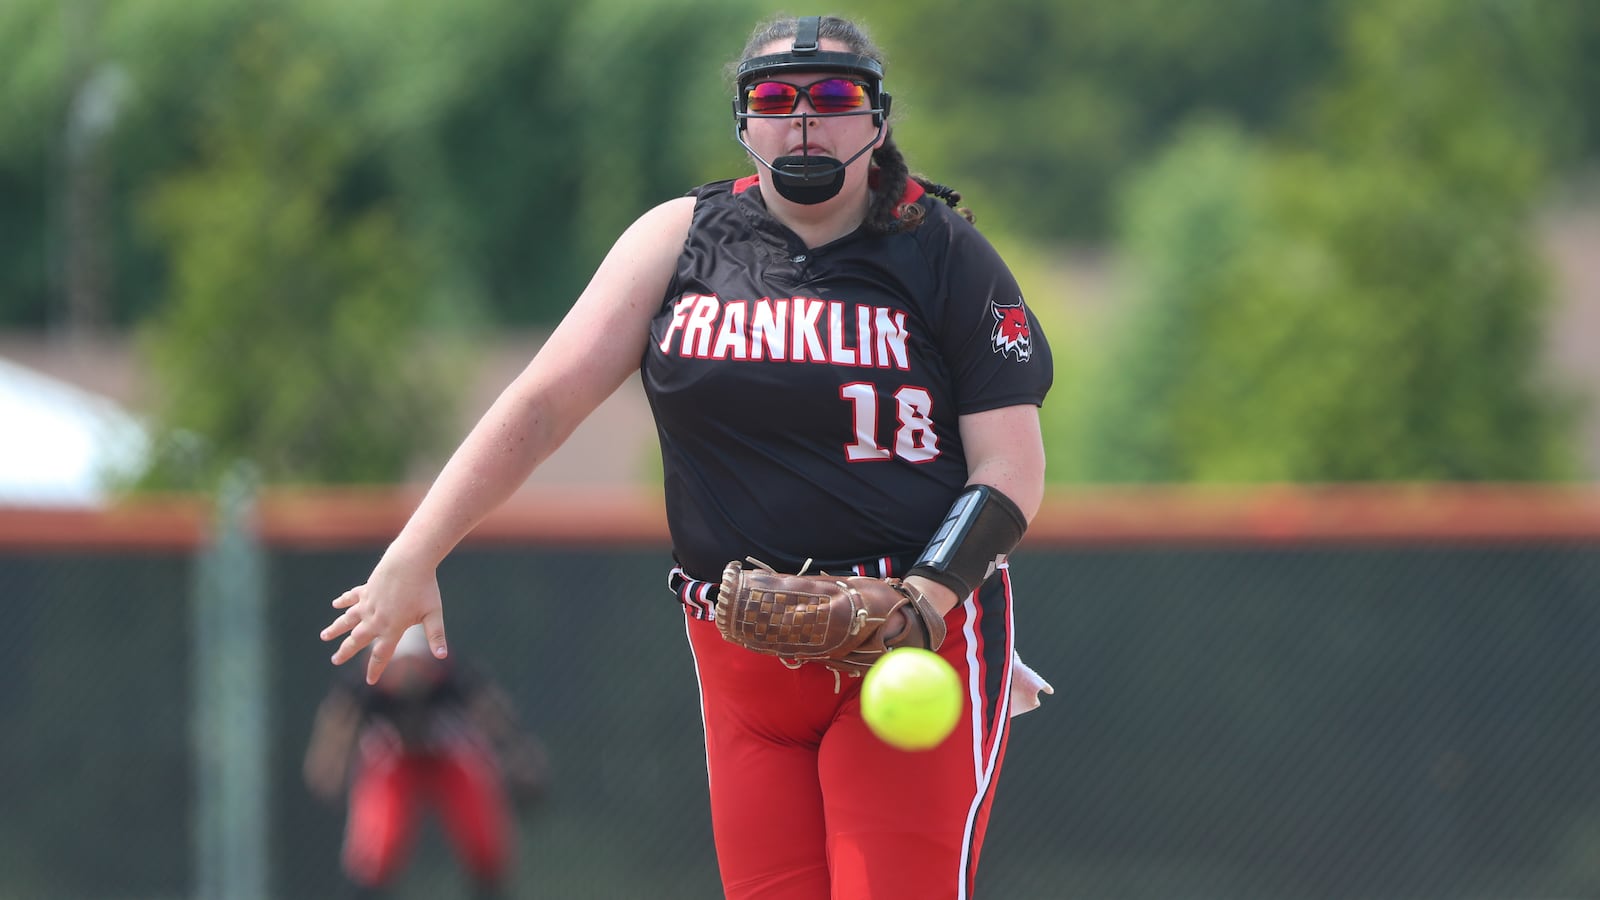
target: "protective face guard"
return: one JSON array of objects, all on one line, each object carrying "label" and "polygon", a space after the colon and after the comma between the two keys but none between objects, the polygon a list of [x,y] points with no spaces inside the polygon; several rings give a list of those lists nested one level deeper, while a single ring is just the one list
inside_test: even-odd
[{"label": "protective face guard", "polygon": [[[737,91],[733,103],[736,141],[754,158],[773,173],[773,184],[779,194],[792,202],[808,205],[824,202],[837,195],[843,186],[846,167],[872,149],[883,136],[891,99],[882,89],[882,67],[876,60],[860,55],[819,49],[820,16],[800,18],[793,45],[788,51],[756,57],[741,63],[736,72]],[[832,157],[805,155],[779,157],[769,162],[751,148],[744,135],[748,118],[772,119],[802,118],[802,142],[809,145],[805,132],[810,118],[870,115],[879,131],[864,147],[842,162]],[[746,95],[749,84],[781,75],[813,71],[842,72],[860,77],[868,86],[869,108],[837,113],[818,113],[814,110],[804,111],[798,106],[789,114],[751,114],[746,107]]]}]

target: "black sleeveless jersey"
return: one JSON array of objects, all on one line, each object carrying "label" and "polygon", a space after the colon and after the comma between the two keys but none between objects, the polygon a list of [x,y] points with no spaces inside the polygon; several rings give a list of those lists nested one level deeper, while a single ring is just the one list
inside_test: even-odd
[{"label": "black sleeveless jersey", "polygon": [[689,576],[715,582],[728,561],[754,557],[782,571],[795,571],[809,558],[830,573],[882,557],[916,558],[967,481],[967,464],[957,425],[959,415],[1021,404],[1041,404],[1052,380],[1052,360],[1044,335],[1001,257],[970,223],[908,181],[907,197],[927,213],[917,228],[887,236],[858,231],[812,250],[768,213],[753,177],[698,187],[692,225],[642,361],[643,385],[655,416],[663,461],[666,510],[675,556]]}]

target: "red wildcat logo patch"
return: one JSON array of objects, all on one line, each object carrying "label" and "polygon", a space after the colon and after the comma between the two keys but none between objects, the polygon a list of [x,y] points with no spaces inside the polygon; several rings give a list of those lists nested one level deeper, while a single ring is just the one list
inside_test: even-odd
[{"label": "red wildcat logo patch", "polygon": [[992,337],[993,350],[1004,355],[1014,355],[1019,362],[1026,362],[1031,356],[1030,327],[1022,299],[1019,295],[1015,304],[1007,306],[992,301],[991,306],[996,322]]}]

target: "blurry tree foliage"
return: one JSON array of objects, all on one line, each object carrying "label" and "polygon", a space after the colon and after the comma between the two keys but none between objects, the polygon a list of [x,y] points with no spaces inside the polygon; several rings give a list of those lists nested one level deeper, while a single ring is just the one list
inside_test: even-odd
[{"label": "blurry tree foliage", "polygon": [[359,157],[361,132],[339,124],[340,83],[324,52],[279,16],[266,16],[238,34],[232,50],[238,63],[216,89],[196,137],[199,163],[155,185],[144,205],[152,228],[171,250],[172,272],[170,301],[141,329],[159,382],[158,448],[145,484],[165,488],[209,487],[237,459],[250,459],[271,482],[391,482],[403,478],[418,455],[438,449],[442,423],[455,422],[449,400],[460,393],[445,343],[424,338],[436,294],[430,287],[428,256],[399,228],[386,192],[363,182],[350,163]]},{"label": "blurry tree foliage", "polygon": [[615,237],[645,209],[680,195],[699,182],[749,172],[731,138],[731,115],[720,79],[721,65],[736,53],[751,15],[739,0],[674,0],[645,4],[628,0],[592,0],[581,5],[553,4],[498,8],[483,24],[492,34],[458,58],[475,76],[469,88],[416,120],[398,136],[392,153],[420,219],[455,266],[454,277],[487,299],[494,320],[519,324],[553,322],[572,302]]},{"label": "blurry tree foliage", "polygon": [[[612,238],[637,214],[702,182],[751,171],[733,138],[725,71],[753,24],[775,11],[769,0],[338,0],[3,0],[0,20],[0,327],[63,328],[71,251],[68,176],[85,132],[106,164],[104,194],[83,226],[109,265],[103,304],[111,327],[165,329],[166,378],[182,383],[175,360],[208,361],[202,350],[179,350],[180,334],[211,336],[226,323],[198,324],[198,296],[251,279],[301,277],[322,298],[418,293],[383,313],[447,330],[552,324],[581,289]],[[1537,273],[1527,254],[1529,208],[1550,185],[1600,155],[1600,5],[1586,0],[1296,0],[994,0],[990,2],[863,0],[853,10],[887,51],[896,133],[914,169],[961,190],[991,237],[1032,248],[1117,241],[1116,199],[1136,173],[1208,166],[1249,189],[1233,198],[1168,175],[1172,203],[1193,202],[1237,222],[1197,241],[1238,241],[1227,261],[1194,257],[1213,281],[1182,285],[1201,310],[1200,292],[1263,291],[1248,303],[1311,302],[1327,285],[1302,290],[1280,270],[1309,265],[1371,304],[1379,288],[1408,299],[1423,321],[1374,325],[1393,342],[1427,332],[1439,347],[1407,385],[1445,384],[1432,403],[1463,403],[1470,377],[1450,374],[1488,332],[1506,338],[1479,361],[1502,393],[1534,390],[1519,362],[1537,328]],[[352,349],[320,357],[373,360],[378,339],[316,316],[286,317],[278,332],[257,327],[250,340]],[[1542,441],[1544,418],[1481,402],[1476,410],[1429,413],[1439,435],[1472,435],[1497,426]],[[267,11],[292,34],[280,56],[254,62],[238,52]],[[1324,323],[1295,316],[1265,324],[1239,318],[1234,329],[1265,327],[1257,354]],[[308,64],[324,79],[303,104],[250,83],[279,81]],[[1396,471],[1471,473],[1505,469],[1479,459],[1393,461]],[[1443,328],[1420,313],[1465,295],[1487,312]],[[1376,471],[1364,461],[1289,462],[1280,457],[1263,473]],[[211,263],[259,239],[274,261]],[[1161,471],[1225,473],[1255,462],[1190,462]],[[1159,252],[1136,224],[1128,234],[1143,265]],[[292,150],[303,169],[291,178],[264,169]],[[279,447],[284,473],[306,469],[309,455]],[[1248,170],[1232,171],[1216,147],[1229,140]],[[380,447],[360,478],[397,466]],[[367,408],[389,403],[388,394],[351,387]],[[1479,283],[1449,267],[1470,259],[1485,270]],[[1361,242],[1381,235],[1394,252],[1385,260]],[[219,137],[280,142],[249,152]],[[306,477],[353,477],[340,465]],[[1502,309],[1511,295],[1531,300],[1526,309]],[[285,232],[291,220],[310,230],[296,241]],[[1134,432],[1182,430],[1170,420]],[[1183,219],[1180,208],[1137,215]],[[1105,446],[1133,440],[1114,430]]]},{"label": "blurry tree foliage", "polygon": [[[66,64],[56,23],[56,4],[38,2],[0,3],[0,58],[5,59],[4,77],[0,77],[0,322],[42,323],[50,316],[51,276],[49,269],[51,230],[57,223],[49,204],[49,186],[57,180],[52,153],[64,129],[69,96],[64,72]],[[58,40],[40,40],[45,35],[57,36]]]},{"label": "blurry tree foliage", "polygon": [[1125,246],[1138,287],[1116,343],[1090,389],[1081,477],[1099,481],[1183,481],[1526,480],[1560,478],[1572,474],[1571,432],[1560,395],[1541,381],[1539,352],[1548,291],[1530,226],[1552,161],[1540,138],[1564,120],[1560,105],[1528,103],[1528,93],[1548,84],[1550,49],[1561,47],[1561,22],[1546,19],[1544,6],[1485,0],[1373,0],[1349,22],[1349,66],[1310,109],[1301,138],[1264,148],[1224,124],[1196,127],[1136,182],[1128,195]]},{"label": "blurry tree foliage", "polygon": [[1191,115],[1223,112],[1249,129],[1271,130],[1292,111],[1301,94],[1324,77],[1335,62],[1331,24],[1346,0],[1206,0],[997,0],[993,3],[934,0],[915,4],[868,0],[868,21],[877,24],[890,59],[889,88],[896,96],[898,129],[914,168],[960,187],[977,208],[992,210],[983,221],[1043,240],[1100,240],[1108,235],[1112,192],[1120,176],[1164,146]]},{"label": "blurry tree foliage", "polygon": [[[329,46],[349,96],[332,115],[362,135],[366,162],[443,262],[441,276],[482,297],[497,322],[550,322],[571,301],[611,236],[638,211],[705,180],[748,171],[731,137],[723,70],[753,24],[772,10],[762,0],[588,0],[584,3],[402,0],[286,1],[307,33]],[[1278,132],[1340,63],[1337,29],[1357,0],[1206,0],[999,0],[986,4],[864,0],[858,11],[888,53],[898,132],[915,168],[964,190],[987,223],[1040,241],[1106,239],[1111,197],[1124,174],[1158,153],[1195,114],[1223,114],[1251,134]],[[185,122],[212,98],[233,60],[222,51],[258,5],[246,0],[9,0],[0,6],[0,51],[8,61],[0,100],[0,323],[40,326],[58,319],[60,197],[68,109],[85,80],[107,66],[124,74],[132,88],[108,141],[115,163],[107,228],[115,266],[110,318],[120,326],[139,321],[165,301],[170,253],[133,213],[144,186],[200,162]],[[1539,3],[1570,29],[1546,61],[1565,68],[1539,85],[1570,101],[1600,85],[1600,10],[1578,0]],[[1593,112],[1573,104],[1577,117],[1565,139],[1567,156],[1594,155],[1600,136]]]}]

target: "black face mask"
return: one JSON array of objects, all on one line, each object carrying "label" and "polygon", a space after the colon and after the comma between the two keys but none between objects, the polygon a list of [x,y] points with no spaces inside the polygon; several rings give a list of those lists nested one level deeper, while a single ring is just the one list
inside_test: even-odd
[{"label": "black face mask", "polygon": [[[779,195],[792,202],[803,205],[814,205],[828,201],[839,194],[845,182],[847,166],[875,148],[886,127],[880,123],[877,134],[847,160],[841,161],[833,157],[817,155],[781,156],[770,162],[754,152],[739,134],[739,140],[752,157],[772,172],[771,183]],[[802,121],[802,136],[809,126]]]},{"label": "black face mask", "polygon": [[844,185],[846,164],[830,156],[780,156],[770,164],[770,168],[773,174],[772,183],[779,195],[792,202],[804,205],[812,205],[822,203],[838,195]]}]

